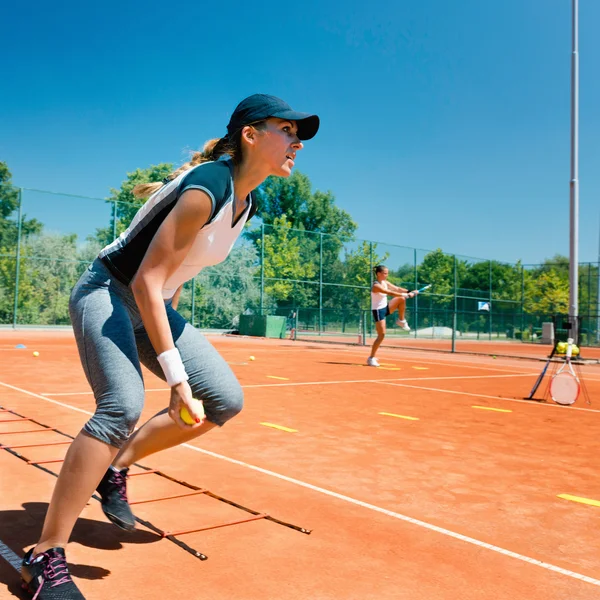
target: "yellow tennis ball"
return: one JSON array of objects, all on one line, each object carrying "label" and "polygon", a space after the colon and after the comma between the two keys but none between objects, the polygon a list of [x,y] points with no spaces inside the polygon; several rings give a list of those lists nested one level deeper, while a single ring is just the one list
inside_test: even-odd
[{"label": "yellow tennis ball", "polygon": [[[188,410],[184,405],[179,412],[179,417],[180,415],[182,421],[187,425],[196,425],[196,422]],[[200,403],[200,407],[196,408],[196,411],[203,415],[204,411],[202,405],[198,399],[197,401],[195,397],[192,401]]]},{"label": "yellow tennis ball", "polygon": [[33,354],[34,357],[38,357],[39,356],[39,352],[38,351],[34,351]]},{"label": "yellow tennis ball", "polygon": [[194,425],[195,421],[191,416],[187,408],[184,405],[180,411],[180,416],[183,422],[187,424],[188,425]]},{"label": "yellow tennis ball", "polygon": [[249,359],[250,361],[254,361],[255,359],[255,357],[254,356],[250,356]]}]

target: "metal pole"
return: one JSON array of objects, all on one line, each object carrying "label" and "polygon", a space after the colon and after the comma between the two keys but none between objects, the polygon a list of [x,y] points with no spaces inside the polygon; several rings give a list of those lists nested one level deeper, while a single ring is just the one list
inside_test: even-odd
[{"label": "metal pole", "polygon": [[22,188],[19,188],[18,193],[18,217],[17,240],[16,257],[15,280],[14,302],[13,315],[13,328],[16,328],[17,323],[18,307],[19,285],[20,262],[21,256],[21,245],[22,223]]},{"label": "metal pole", "polygon": [[592,296],[591,291],[592,267],[592,263],[588,263],[588,292],[587,299],[588,297],[587,304],[587,327],[588,331],[587,338],[587,343],[591,345],[591,328],[592,324],[591,315],[591,300]]},{"label": "metal pole", "polygon": [[261,253],[260,257],[261,271],[260,301],[260,313],[262,317],[264,310],[264,271],[265,267],[264,260],[265,231],[264,222],[261,225]]},{"label": "metal pole", "polygon": [[369,249],[370,271],[370,290],[368,291],[371,291],[374,281],[374,273],[373,254],[373,243],[369,241]]},{"label": "metal pole", "polygon": [[319,334],[321,334],[323,330],[323,234],[321,231],[320,236],[320,257],[319,280]]},{"label": "metal pole", "polygon": [[492,262],[490,259],[489,264],[489,309],[488,313],[489,325],[489,339],[491,342],[492,336],[492,289],[493,279]]},{"label": "metal pole", "polygon": [[[414,299],[415,314],[414,319],[414,337],[417,338],[418,333],[418,322],[419,324],[418,315],[418,304],[419,296],[417,295]],[[415,248],[413,249],[414,265],[414,289],[418,289],[418,280],[417,257],[417,249]]]},{"label": "metal pole", "polygon": [[597,297],[596,302],[597,324],[597,342],[600,342],[600,221],[599,223],[599,231],[598,252],[597,275]]},{"label": "metal pole", "polygon": [[571,69],[571,170],[570,193],[570,247],[569,280],[570,285],[569,294],[569,319],[571,326],[570,337],[578,341],[578,262],[579,204],[578,155],[578,140],[579,116],[578,112],[579,96],[579,67],[578,44],[578,0],[572,0],[572,46]]},{"label": "metal pole", "polygon": [[521,265],[522,278],[521,279],[521,320],[520,329],[522,333],[524,326],[524,310],[525,288],[525,282],[524,269],[524,265]]},{"label": "metal pole", "polygon": [[456,340],[457,318],[457,262],[455,254],[454,257],[454,305],[452,327],[451,352],[456,352],[455,344]]},{"label": "metal pole", "polygon": [[[373,253],[373,242],[369,242],[370,278],[370,285],[369,292],[371,291],[374,283],[374,274]],[[373,337],[372,336],[372,326],[373,320],[368,318],[369,330],[369,338]],[[368,299],[367,302],[371,302]],[[370,298],[370,295],[367,296]]]}]

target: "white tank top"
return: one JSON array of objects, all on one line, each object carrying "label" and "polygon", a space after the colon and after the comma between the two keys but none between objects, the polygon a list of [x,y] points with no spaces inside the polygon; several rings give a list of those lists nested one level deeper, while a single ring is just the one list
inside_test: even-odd
[{"label": "white tank top", "polygon": [[[371,291],[371,310],[378,310],[384,308],[388,305],[388,301],[387,294],[379,292],[375,292]],[[387,283],[384,279],[384,281],[378,283],[384,288],[387,289]]]}]

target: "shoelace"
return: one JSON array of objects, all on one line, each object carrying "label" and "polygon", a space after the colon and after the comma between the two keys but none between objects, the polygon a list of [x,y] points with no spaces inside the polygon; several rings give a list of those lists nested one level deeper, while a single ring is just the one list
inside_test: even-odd
[{"label": "shoelace", "polygon": [[37,590],[32,600],[36,600],[41,591],[44,584],[47,581],[51,583],[51,587],[56,587],[65,583],[73,582],[68,570],[66,559],[56,552],[46,552],[41,555],[46,557],[47,563],[43,572],[43,579],[42,583]]},{"label": "shoelace", "polygon": [[115,486],[120,497],[123,501],[128,502],[126,487],[126,477],[119,471],[115,471],[111,477],[112,482]]}]

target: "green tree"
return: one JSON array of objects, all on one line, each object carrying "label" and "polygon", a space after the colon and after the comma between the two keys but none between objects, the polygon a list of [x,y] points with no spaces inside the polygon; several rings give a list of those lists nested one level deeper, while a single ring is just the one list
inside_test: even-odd
[{"label": "green tree", "polygon": [[332,286],[327,288],[327,300],[324,304],[328,307],[342,309],[346,308],[355,309],[364,309],[369,307],[371,283],[371,265],[377,265],[385,262],[389,256],[387,252],[381,255],[377,252],[377,243],[362,241],[357,247],[346,252],[343,261],[340,261],[339,273],[341,273],[340,286]]},{"label": "green tree", "polygon": [[[455,256],[443,253],[440,248],[428,253],[418,267],[418,279],[420,285],[424,283],[433,285],[431,293],[435,295],[435,303],[441,307],[448,307],[452,302],[455,289],[454,280],[454,274]],[[457,281],[464,279],[467,269],[466,263],[456,258]]]},{"label": "green tree", "polygon": [[[264,225],[265,238],[282,235],[286,238],[286,244],[293,236],[297,239],[301,259],[306,265],[306,272],[311,273],[310,279],[319,280],[320,274],[324,283],[339,283],[344,279],[343,266],[340,259],[340,253],[345,243],[353,239],[357,226],[348,213],[335,205],[335,198],[331,192],[311,191],[311,183],[308,177],[296,170],[289,178],[269,177],[255,193],[258,207],[257,213]],[[288,305],[291,301],[291,296],[284,300],[282,290],[287,289],[292,293],[295,305],[313,306],[318,300],[318,285],[309,284],[279,285],[275,296]],[[259,227],[246,232],[246,236],[260,248],[259,241],[262,235]],[[279,233],[277,225],[285,217],[286,228]],[[274,241],[275,246],[283,242]]]},{"label": "green tree", "polygon": [[157,165],[153,165],[145,169],[139,169],[127,174],[127,179],[122,182],[120,189],[110,188],[111,195],[106,201],[116,208],[116,223],[114,211],[111,215],[109,227],[97,229],[93,238],[97,240],[104,246],[110,243],[128,227],[140,207],[144,204],[145,200],[136,199],[133,193],[133,189],[137,184],[159,182],[173,171],[173,165],[169,163],[162,163]]},{"label": "green tree", "polygon": [[469,290],[482,293],[473,296],[484,298],[489,297],[491,283],[492,295],[495,299],[520,301],[522,284],[522,266],[520,261],[514,265],[493,261],[483,261],[472,264],[467,264],[462,278],[459,282],[460,291]]},{"label": "green tree", "polygon": [[[264,259],[265,292],[276,301],[294,304],[298,306],[310,306],[314,301],[314,293],[297,284],[294,280],[310,280],[315,276],[316,270],[313,263],[302,260],[302,247],[300,239],[293,234],[292,228],[285,215],[274,220],[273,234],[264,237],[264,248],[262,252]],[[263,242],[260,237],[257,241],[258,250],[261,251]]]},{"label": "green tree", "polygon": [[569,282],[560,271],[551,268],[544,270],[528,282],[527,291],[524,304],[525,312],[534,313],[538,313],[547,315],[568,314],[569,294]]},{"label": "green tree", "polygon": [[311,183],[308,176],[296,170],[289,178],[273,177],[268,177],[256,192],[257,208],[257,213],[265,224],[273,224],[278,217],[285,216],[292,228],[335,235],[341,237],[351,237],[358,227],[347,212],[335,205],[335,198],[331,192],[311,191]]},{"label": "green tree", "polygon": [[256,248],[248,243],[242,243],[234,248],[228,258],[221,264],[204,269],[193,281],[185,286],[182,292],[178,311],[191,321],[191,305],[192,285],[195,285],[195,308],[194,323],[200,327],[211,328],[229,328],[237,326],[238,316],[248,309],[254,310],[258,308],[260,297],[260,285],[257,276],[259,268]]},{"label": "green tree", "polygon": [[[18,229],[18,225],[15,214],[19,205],[19,194],[18,189],[12,185],[12,175],[5,162],[0,161],[0,254],[16,246]],[[36,219],[27,219],[26,215],[22,215],[21,230],[21,235],[26,236],[37,233],[42,230],[42,224]]]},{"label": "green tree", "polygon": [[[13,319],[14,301],[17,263],[16,259],[18,236],[18,223],[17,210],[19,206],[19,190],[12,185],[12,175],[5,162],[0,161],[0,323],[11,323]],[[24,213],[21,217],[21,246],[25,243],[28,237],[42,231],[42,225],[37,219],[28,219]]]},{"label": "green tree", "polygon": [[579,313],[582,315],[589,315],[594,318],[600,313],[600,309],[598,297],[598,280],[600,264],[589,263],[579,264]]},{"label": "green tree", "polygon": [[71,290],[85,268],[100,249],[98,243],[90,243],[78,248],[76,234],[42,234],[30,237],[22,247],[17,314],[19,323],[34,324],[70,324],[68,305]]},{"label": "green tree", "polygon": [[415,269],[414,264],[406,263],[401,265],[396,269],[390,269],[388,279],[395,284],[412,290],[415,285]]}]

